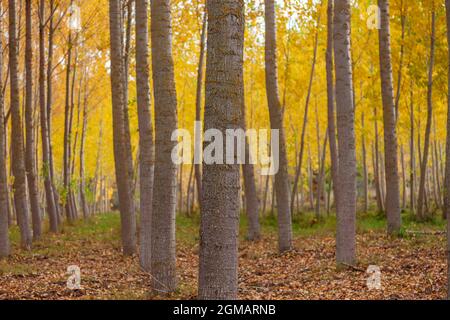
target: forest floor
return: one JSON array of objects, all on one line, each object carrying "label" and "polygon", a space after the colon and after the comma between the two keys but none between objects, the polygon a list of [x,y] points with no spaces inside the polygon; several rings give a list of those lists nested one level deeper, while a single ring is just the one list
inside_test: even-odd
[{"label": "forest floor", "polygon": [[[240,243],[239,298],[244,299],[413,299],[443,299],[446,295],[446,263],[444,222],[438,218],[425,224],[418,224],[405,218],[404,233],[394,240],[385,236],[385,220],[375,215],[360,216],[358,220],[358,266],[342,270],[335,266],[335,242],[334,237],[335,219],[330,217],[318,222],[309,214],[294,219],[295,250],[283,255],[277,253],[276,223],[274,217],[265,217],[262,222],[264,237],[260,242],[250,243],[243,238]],[[18,233],[16,229],[12,229],[13,256],[0,262],[0,299],[195,299],[197,287],[198,255],[198,218],[178,217],[177,246],[179,289],[176,293],[168,297],[150,295],[148,287],[150,276],[140,271],[137,257],[126,258],[121,255],[120,248],[119,216],[115,213],[95,216],[88,222],[80,222],[71,226],[65,226],[62,235],[46,235],[36,243],[32,252],[26,252],[18,249]],[[382,290],[368,290],[366,269],[371,265],[381,267]],[[68,267],[76,264],[81,270],[81,290],[67,290]],[[243,221],[241,234],[245,234],[245,221]]]}]

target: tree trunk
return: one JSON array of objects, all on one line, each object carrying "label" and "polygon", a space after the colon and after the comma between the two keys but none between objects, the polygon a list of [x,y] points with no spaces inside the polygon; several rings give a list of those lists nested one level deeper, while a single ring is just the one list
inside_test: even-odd
[{"label": "tree trunk", "polygon": [[25,59],[26,78],[25,93],[25,124],[26,138],[25,161],[29,196],[32,219],[33,240],[37,240],[41,237],[42,231],[41,214],[40,210],[36,163],[36,147],[34,127],[33,89],[33,59],[32,36],[32,5],[31,0],[26,0],[26,36]]},{"label": "tree trunk", "polygon": [[337,197],[339,192],[337,187],[338,185],[338,156],[336,136],[335,111],[335,97],[334,76],[333,69],[334,65],[333,56],[333,18],[334,0],[328,0],[327,13],[327,37],[326,60],[327,93],[327,105],[328,125],[328,129],[331,164],[331,170],[334,200],[337,205]]},{"label": "tree trunk", "polygon": [[[447,269],[448,273],[447,280],[447,299],[450,300],[450,217],[450,178],[450,99],[448,96],[448,106],[447,129],[446,159],[445,189],[445,206],[447,221],[447,259],[448,265]],[[447,32],[447,36],[449,47],[450,45],[450,0],[446,0],[445,2],[446,8]],[[448,92],[450,92],[450,53],[449,51],[448,61],[449,59],[448,88]]]},{"label": "tree trunk", "polygon": [[14,200],[17,218],[20,230],[21,238],[21,246],[27,250],[31,249],[32,235],[28,220],[29,214],[29,208],[27,196],[27,188],[24,151],[22,119],[20,111],[20,98],[18,72],[18,40],[16,34],[16,0],[9,0],[9,53],[10,77],[11,111],[11,121],[12,119],[11,134],[12,152],[11,154],[12,172],[14,179]]},{"label": "tree trunk", "polygon": [[415,206],[416,176],[416,165],[415,158],[416,160],[415,149],[415,130],[414,107],[414,99],[412,86],[412,82],[411,80],[410,107],[410,164],[410,207],[411,215],[414,216],[415,214],[415,210],[416,204]]},{"label": "tree trunk", "polygon": [[[6,157],[6,149],[7,145],[4,112],[4,100],[2,87],[3,73],[3,51],[0,54],[0,259],[10,255],[9,230],[8,198],[9,196],[7,191],[8,187],[6,165],[7,158]],[[0,18],[0,34],[3,34],[3,18]],[[3,47],[2,40],[0,36],[0,47]],[[2,11],[2,4],[0,4],[0,11]]]},{"label": "tree trunk", "polygon": [[[200,43],[200,53],[197,77],[196,107],[196,121],[199,122],[201,121],[202,99],[203,74],[205,55],[206,40],[207,24],[207,12],[205,11],[204,13]],[[199,203],[200,211],[201,213],[201,205],[202,183],[202,179],[201,164],[195,164],[195,177],[197,189],[198,203]]]},{"label": "tree trunk", "polygon": [[140,217],[141,221],[140,230],[140,260],[141,266],[146,272],[151,272],[151,252],[152,212],[154,156],[153,147],[153,132],[151,118],[150,107],[151,101],[150,96],[149,73],[148,26],[148,0],[136,0],[136,62],[138,117],[139,125],[139,151],[140,207]]},{"label": "tree trunk", "polygon": [[85,79],[83,109],[82,120],[82,124],[80,144],[79,164],[80,180],[79,188],[80,198],[83,214],[84,219],[88,219],[90,215],[88,203],[86,197],[86,192],[85,169],[85,148],[86,134],[88,123],[88,94],[87,89],[88,91],[88,85],[87,72],[85,69]]},{"label": "tree trunk", "polygon": [[384,127],[385,157],[386,195],[385,207],[387,216],[388,230],[388,234],[392,235],[399,233],[401,226],[400,193],[398,167],[398,145],[396,125],[396,114],[394,98],[393,81],[391,55],[389,0],[378,0],[378,4],[381,12],[381,27],[379,31],[380,70],[383,108]]},{"label": "tree trunk", "polygon": [[45,87],[45,9],[45,0],[40,0],[39,5],[39,97],[41,134],[42,156],[42,167],[46,199],[46,206],[50,224],[50,232],[54,233],[58,232],[57,208],[56,207],[50,167],[50,151],[49,144],[50,146],[48,124],[48,112],[46,104]]},{"label": "tree trunk", "polygon": [[364,211],[366,214],[369,210],[369,176],[367,164],[367,157],[366,142],[365,131],[364,133],[365,127],[365,116],[363,111],[362,115],[361,122],[363,132],[362,135],[362,151],[363,169],[364,201]]},{"label": "tree trunk", "polygon": [[279,249],[280,253],[291,250],[293,246],[292,239],[292,221],[290,205],[290,194],[287,157],[285,134],[283,126],[283,118],[282,111],[279,99],[278,86],[277,61],[276,56],[277,55],[275,5],[274,0],[265,0],[265,31],[266,35],[265,52],[266,84],[267,95],[270,117],[271,128],[279,131],[279,170],[275,177],[275,184],[278,214],[278,235]]},{"label": "tree trunk", "polygon": [[[203,164],[203,186],[200,240],[199,294],[199,299],[206,300],[231,300],[237,298],[238,290],[238,250],[240,187],[240,174],[239,165],[214,164],[210,165]],[[240,129],[242,124],[241,114],[244,91],[243,74],[244,16],[244,0],[227,1],[219,0],[207,0],[208,20],[208,36],[206,77],[205,130],[216,129],[220,131],[225,135],[227,129]]]},{"label": "tree trunk", "polygon": [[427,214],[424,212],[425,192],[425,186],[427,174],[428,159],[429,155],[431,130],[433,113],[433,104],[432,100],[433,96],[433,72],[435,56],[435,45],[436,23],[436,15],[434,5],[433,3],[431,23],[431,35],[430,54],[428,76],[427,104],[427,119],[425,137],[423,155],[421,166],[421,175],[419,189],[418,203],[417,214],[419,219],[424,219]]},{"label": "tree trunk", "polygon": [[356,262],[356,171],[356,160],[354,119],[354,115],[352,87],[353,78],[352,71],[350,38],[351,26],[351,9],[349,0],[336,0],[334,11],[334,42],[336,85],[337,129],[338,138],[339,162],[338,177],[339,185],[337,220],[337,252],[336,256],[338,264],[342,263],[352,265]]},{"label": "tree trunk", "polygon": [[177,167],[171,159],[171,154],[176,145],[171,139],[173,131],[177,129],[177,100],[174,76],[174,67],[172,55],[172,33],[170,0],[152,0],[151,5],[151,25],[152,57],[155,110],[155,129],[156,134],[155,145],[155,169],[153,193],[152,230],[152,263],[153,289],[171,293],[176,287],[176,259],[175,226],[177,187]]},{"label": "tree trunk", "polygon": [[121,217],[121,230],[123,250],[125,255],[133,255],[136,251],[136,221],[134,203],[132,192],[132,177],[129,176],[129,163],[127,163],[132,158],[130,145],[125,141],[124,115],[125,103],[124,98],[125,98],[123,81],[124,79],[124,69],[122,55],[122,46],[121,39],[122,27],[120,23],[120,0],[110,0],[109,4],[111,52],[111,80],[113,111],[113,132],[115,167]]}]

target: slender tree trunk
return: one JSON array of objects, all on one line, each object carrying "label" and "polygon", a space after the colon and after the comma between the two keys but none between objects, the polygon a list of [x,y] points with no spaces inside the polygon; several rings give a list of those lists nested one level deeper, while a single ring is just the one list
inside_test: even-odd
[{"label": "slender tree trunk", "polygon": [[[197,73],[197,81],[196,104],[196,121],[201,122],[202,101],[202,96],[203,76],[205,56],[206,39],[207,25],[207,13],[205,10],[203,19],[201,36],[200,41],[200,52],[198,68]],[[200,211],[201,213],[201,206],[202,184],[202,179],[201,164],[195,164],[195,177],[197,189],[198,203],[199,203]]]},{"label": "slender tree trunk", "polygon": [[362,135],[362,152],[363,168],[364,200],[364,211],[366,214],[369,210],[369,176],[367,162],[366,140],[365,133],[365,116],[363,111],[361,118],[361,123],[363,132]]},{"label": "slender tree trunk", "polygon": [[[313,83],[314,79],[316,62],[317,61],[318,41],[318,30],[315,35],[314,47],[313,58],[310,75],[308,88],[305,106],[303,121],[301,138],[300,147],[300,152],[299,152],[297,165],[293,188],[291,199],[291,203],[290,205],[291,215],[294,211],[295,199],[295,195],[297,194],[299,179],[300,181],[304,150],[306,132],[307,128],[308,118],[308,114],[311,97]],[[317,23],[320,26],[320,12]],[[276,45],[275,48],[276,51]]]},{"label": "slender tree trunk", "polygon": [[374,175],[376,192],[377,204],[379,213],[384,212],[384,200],[382,192],[380,174],[379,145],[378,126],[377,111],[377,107],[375,104],[374,111],[374,131],[375,141],[373,150],[374,168]]},{"label": "slender tree trunk", "polygon": [[381,27],[379,30],[380,71],[383,106],[385,154],[386,197],[385,205],[388,223],[388,234],[393,235],[399,232],[401,227],[400,194],[398,167],[398,145],[396,125],[396,114],[394,98],[393,81],[391,55],[389,0],[378,0],[381,17]]},{"label": "slender tree trunk", "polygon": [[336,136],[335,111],[335,100],[334,75],[333,70],[334,66],[333,55],[333,18],[334,0],[328,0],[327,13],[327,37],[326,60],[327,93],[327,105],[328,125],[328,129],[331,164],[331,171],[334,199],[334,200],[337,205],[338,187],[338,156]]},{"label": "slender tree trunk", "polygon": [[28,188],[31,212],[32,216],[32,227],[34,240],[40,239],[42,232],[41,214],[40,210],[36,164],[36,147],[34,127],[33,89],[33,59],[32,36],[32,4],[31,0],[26,0],[26,37],[25,60],[26,77],[25,96],[25,124],[26,138],[25,161],[27,176]]},{"label": "slender tree trunk", "polygon": [[400,53],[400,59],[397,80],[397,86],[395,98],[395,108],[394,106],[395,111],[396,121],[398,121],[399,117],[399,109],[401,94],[403,74],[404,56],[405,46],[406,16],[404,4],[404,0],[400,0],[400,6],[401,14],[400,12],[401,26],[401,30]]},{"label": "slender tree trunk", "polygon": [[323,195],[322,192],[324,191],[323,184],[325,177],[325,169],[326,155],[326,151],[328,143],[328,131],[325,135],[325,140],[323,146],[322,154],[321,156],[319,177],[318,182],[317,194],[316,205],[316,218],[320,220],[320,208],[321,200]]},{"label": "slender tree trunk", "polygon": [[171,138],[173,131],[177,129],[177,101],[174,74],[174,67],[172,53],[171,5],[169,0],[152,0],[151,5],[151,27],[153,78],[154,87],[156,142],[154,186],[153,191],[152,238],[152,263],[153,289],[171,293],[176,287],[176,259],[175,226],[177,187],[177,167],[171,159],[171,153],[176,144]]},{"label": "slender tree trunk", "polygon": [[[450,178],[450,97],[448,97],[448,106],[447,129],[446,159],[445,189],[445,206],[447,221],[447,259],[448,263],[447,272],[447,299],[450,300],[450,217]],[[448,44],[450,47],[450,0],[446,0],[445,3],[446,7],[447,33]],[[448,61],[449,65],[448,70],[449,70],[448,77],[448,92],[450,92],[450,53],[449,51]]]},{"label": "slender tree trunk", "polygon": [[12,168],[14,179],[14,198],[16,213],[21,235],[21,246],[25,249],[31,249],[32,235],[28,220],[29,214],[29,208],[27,196],[27,188],[25,164],[23,134],[23,130],[20,109],[20,98],[18,72],[18,43],[16,29],[16,0],[9,0],[9,53],[10,77],[11,111],[11,118],[12,122],[11,131],[11,136],[12,150],[11,157]]},{"label": "slender tree trunk", "polygon": [[285,133],[283,126],[283,120],[282,111],[279,99],[278,86],[277,61],[276,56],[277,52],[276,33],[276,22],[275,5],[274,0],[265,0],[265,32],[266,36],[265,51],[266,83],[267,96],[270,116],[271,128],[279,131],[279,170],[275,177],[275,184],[278,214],[278,235],[279,251],[283,252],[291,250],[293,246],[292,239],[292,220],[290,206],[290,194]]},{"label": "slender tree trunk", "polygon": [[404,152],[403,145],[401,147],[401,158],[402,176],[402,209],[405,209],[406,205],[407,194],[406,169]]},{"label": "slender tree trunk", "polygon": [[336,0],[334,11],[334,42],[336,86],[337,126],[339,158],[339,167],[338,171],[339,175],[339,187],[337,221],[337,252],[336,256],[338,264],[342,263],[352,265],[356,262],[356,161],[354,117],[352,86],[353,81],[351,55],[350,39],[351,25],[351,9],[349,0]]},{"label": "slender tree trunk", "polygon": [[[6,166],[6,145],[7,147],[6,134],[4,112],[4,106],[3,87],[2,83],[3,79],[3,51],[0,54],[0,259],[10,255],[9,231],[8,196],[8,186]],[[0,18],[0,34],[3,34],[3,18]],[[0,47],[3,47],[2,41],[2,37],[0,37]],[[3,7],[0,3],[0,11],[2,11]]]},{"label": "slender tree trunk", "polygon": [[40,0],[39,5],[39,98],[40,114],[41,134],[42,156],[42,167],[46,199],[46,206],[50,224],[50,232],[54,233],[58,232],[58,226],[57,211],[51,175],[50,162],[50,147],[48,123],[48,110],[46,105],[45,86],[45,5],[45,0]]},{"label": "slender tree trunk", "polygon": [[416,165],[415,158],[416,160],[415,149],[415,130],[414,107],[414,99],[412,85],[411,81],[410,106],[410,207],[411,215],[414,216],[415,214],[415,209],[416,205],[415,201],[416,181]]},{"label": "slender tree trunk", "polygon": [[[238,250],[240,183],[240,174],[239,165],[203,164],[203,187],[200,241],[199,296],[203,300],[237,299],[238,291]],[[224,134],[227,129],[240,129],[242,124],[241,113],[244,90],[243,75],[244,15],[244,1],[240,1],[207,0],[208,18],[208,37],[206,75],[205,131],[213,128],[219,130]]]},{"label": "slender tree trunk", "polygon": [[151,252],[152,212],[153,184],[154,155],[153,136],[150,108],[151,101],[150,96],[149,73],[148,27],[148,0],[136,0],[136,66],[137,84],[139,135],[139,151],[140,209],[140,217],[141,221],[140,230],[140,260],[141,266],[146,272],[151,272]]},{"label": "slender tree trunk", "polygon": [[419,219],[424,219],[427,214],[424,212],[425,192],[426,192],[425,187],[427,172],[428,161],[430,145],[430,139],[432,122],[433,112],[433,104],[432,100],[433,96],[433,72],[435,56],[435,45],[436,23],[436,15],[434,5],[434,1],[433,3],[431,23],[431,35],[430,54],[428,76],[427,104],[427,119],[425,137],[423,155],[421,166],[421,175],[419,189],[418,203],[417,214]]},{"label": "slender tree trunk", "polygon": [[121,216],[121,230],[123,250],[125,255],[133,255],[136,251],[136,221],[134,203],[132,192],[131,178],[128,169],[130,165],[128,162],[132,158],[130,145],[125,140],[124,114],[125,104],[125,97],[123,81],[124,77],[124,69],[122,55],[122,46],[121,39],[122,27],[120,23],[120,0],[110,0],[109,2],[111,53],[111,82],[113,106],[113,131],[114,149],[117,185],[119,198],[119,204]]},{"label": "slender tree trunk", "polygon": [[88,202],[86,198],[86,192],[85,169],[85,147],[86,135],[88,123],[88,87],[87,70],[85,70],[85,79],[84,96],[83,107],[82,124],[80,144],[79,164],[80,176],[80,185],[79,183],[80,188],[79,192],[80,194],[80,198],[84,219],[88,219],[90,215],[89,209]]}]

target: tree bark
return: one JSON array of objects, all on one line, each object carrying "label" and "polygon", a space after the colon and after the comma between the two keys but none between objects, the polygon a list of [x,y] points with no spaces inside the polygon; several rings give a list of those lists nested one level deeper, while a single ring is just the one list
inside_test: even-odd
[{"label": "tree bark", "polygon": [[140,217],[141,221],[140,230],[140,260],[141,266],[146,272],[151,272],[151,252],[152,212],[154,159],[153,132],[151,118],[150,106],[151,102],[150,97],[149,72],[148,27],[148,0],[136,0],[136,60],[138,119],[139,125],[139,164],[140,168],[139,172],[140,176]]},{"label": "tree bark", "polygon": [[279,97],[278,86],[277,57],[276,27],[275,0],[265,0],[265,32],[266,36],[265,51],[266,85],[267,95],[270,117],[271,129],[279,130],[279,170],[275,177],[275,186],[278,214],[278,241],[280,253],[291,250],[293,246],[292,239],[292,221],[290,205],[290,194],[287,157],[286,146],[285,133],[283,125],[283,117]]},{"label": "tree bark", "polygon": [[33,91],[33,59],[32,36],[32,5],[31,0],[26,0],[26,36],[25,59],[25,71],[26,75],[25,96],[25,126],[26,136],[25,163],[27,175],[28,188],[32,220],[33,240],[38,240],[42,234],[41,212],[40,208],[39,199],[37,175],[36,162],[36,147],[34,125]]},{"label": "tree bark", "polygon": [[398,168],[398,145],[396,125],[396,114],[394,98],[393,82],[391,54],[389,0],[378,0],[381,18],[381,27],[379,30],[380,71],[382,96],[383,106],[385,154],[386,197],[385,206],[388,223],[388,234],[392,235],[400,233],[401,223],[399,177]]},{"label": "tree bark", "polygon": [[11,152],[12,173],[14,177],[14,200],[17,218],[20,230],[21,238],[21,246],[27,250],[31,249],[32,235],[28,220],[29,214],[29,206],[27,197],[27,193],[23,134],[22,119],[20,109],[20,98],[18,74],[18,42],[16,30],[16,0],[9,0],[9,52],[10,78],[11,112],[11,122],[12,120],[11,132],[12,154]]},{"label": "tree bark", "polygon": [[330,150],[332,183],[333,187],[334,201],[337,205],[337,197],[339,192],[338,187],[338,157],[336,133],[335,106],[335,98],[334,75],[333,70],[334,66],[333,55],[333,35],[334,31],[333,20],[334,0],[328,0],[327,13],[327,37],[326,60],[327,93],[327,106],[328,126],[329,144]]},{"label": "tree bark", "polygon": [[[2,87],[3,73],[3,51],[0,54],[0,259],[10,255],[9,229],[8,198],[9,196],[7,191],[8,187],[6,165],[7,158],[6,157],[6,149],[7,145],[4,112],[4,100]],[[3,34],[3,18],[0,18],[0,33]],[[3,47],[2,41],[2,37],[0,37],[0,47]],[[2,11],[2,4],[0,4],[0,11]]]},{"label": "tree bark", "polygon": [[177,167],[171,159],[171,154],[176,145],[171,139],[173,131],[177,129],[177,100],[174,76],[174,67],[172,55],[172,33],[170,0],[152,0],[151,5],[151,27],[152,57],[155,110],[155,129],[156,134],[155,145],[155,169],[153,193],[152,230],[152,263],[153,289],[171,293],[176,287],[176,259],[175,226],[177,187]]},{"label": "tree bark", "polygon": [[334,46],[336,81],[337,131],[338,137],[339,163],[338,176],[339,186],[337,221],[337,239],[336,243],[337,249],[336,259],[338,264],[346,264],[353,265],[356,260],[356,174],[356,168],[355,131],[354,126],[355,120],[354,115],[352,87],[353,79],[352,70],[350,41],[351,23],[351,9],[349,0],[336,0],[334,11]]},{"label": "tree bark", "polygon": [[132,192],[131,178],[128,169],[130,165],[128,162],[131,158],[131,149],[129,144],[125,141],[124,115],[125,103],[124,98],[125,98],[123,81],[124,79],[124,69],[122,55],[122,46],[121,39],[122,27],[120,23],[120,0],[109,0],[111,60],[111,80],[113,111],[113,132],[115,167],[121,217],[121,229],[123,252],[126,255],[133,255],[136,251],[136,221],[134,203]]},{"label": "tree bark", "polygon": [[[203,300],[211,300],[236,299],[238,292],[238,243],[240,199],[240,172],[238,164],[231,165],[219,164],[203,164],[203,185],[200,242],[199,298]],[[207,0],[208,20],[208,35],[206,77],[205,130],[216,129],[221,131],[224,136],[227,129],[240,129],[242,125],[241,112],[244,92],[243,75],[244,15],[244,0]]]},{"label": "tree bark", "polygon": [[432,122],[433,112],[433,104],[432,100],[433,96],[433,72],[435,56],[435,46],[436,24],[436,15],[434,6],[434,2],[433,4],[431,21],[431,37],[430,50],[429,67],[428,74],[427,107],[427,119],[425,137],[423,155],[421,166],[421,173],[419,189],[418,202],[417,214],[419,219],[424,219],[427,214],[424,212],[425,192],[427,172],[428,161],[430,145],[430,139]]}]

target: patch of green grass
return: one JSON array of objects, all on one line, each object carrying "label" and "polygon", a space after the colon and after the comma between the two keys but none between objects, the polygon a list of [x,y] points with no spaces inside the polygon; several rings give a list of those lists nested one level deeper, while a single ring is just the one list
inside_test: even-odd
[{"label": "patch of green grass", "polygon": [[9,261],[5,260],[0,260],[0,276],[4,275],[21,276],[25,276],[36,273],[37,271],[33,266],[28,264],[14,263],[10,263]]}]

